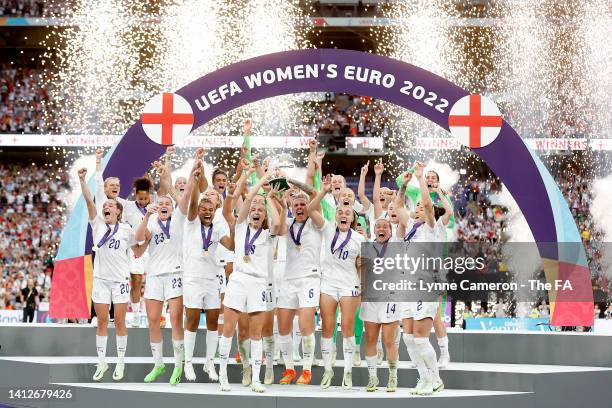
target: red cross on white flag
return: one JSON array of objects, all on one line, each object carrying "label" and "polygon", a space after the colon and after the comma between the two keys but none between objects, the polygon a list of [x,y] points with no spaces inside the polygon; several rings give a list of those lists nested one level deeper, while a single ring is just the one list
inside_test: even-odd
[{"label": "red cross on white flag", "polygon": [[188,102],[184,98],[177,94],[169,93],[163,93],[152,98],[145,106],[141,115],[142,126],[147,136],[153,141],[159,144],[166,145],[172,145],[181,142],[191,131],[194,121],[194,117],[192,109]]},{"label": "red cross on white flag", "polygon": [[458,100],[452,107],[449,114],[449,128],[452,135],[459,140],[462,144],[471,148],[478,148],[483,147],[491,143],[496,139],[500,132],[502,124],[502,117],[500,112],[496,105],[492,100],[477,94],[473,94],[464,97]]}]

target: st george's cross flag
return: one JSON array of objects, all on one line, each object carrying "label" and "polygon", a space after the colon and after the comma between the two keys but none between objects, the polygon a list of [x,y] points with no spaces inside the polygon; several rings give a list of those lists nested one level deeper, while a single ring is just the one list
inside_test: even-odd
[{"label": "st george's cross flag", "polygon": [[194,117],[192,109],[187,100],[178,94],[170,93],[163,93],[152,98],[145,106],[141,115],[141,121],[143,129],[148,137],[153,141],[159,144],[166,145],[171,145],[179,143],[191,132],[194,121]]},{"label": "st george's cross flag", "polygon": [[448,121],[450,131],[453,136],[459,140],[462,144],[471,148],[478,148],[483,147],[493,142],[500,133],[502,124],[502,116],[496,104],[491,100],[478,94],[472,94],[464,97],[458,100],[451,108]]}]

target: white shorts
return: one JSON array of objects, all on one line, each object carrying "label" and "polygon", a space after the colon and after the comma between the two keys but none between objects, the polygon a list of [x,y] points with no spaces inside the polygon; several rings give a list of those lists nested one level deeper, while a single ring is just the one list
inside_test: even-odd
[{"label": "white shorts", "polygon": [[183,273],[169,273],[171,274],[154,275],[156,276],[147,275],[144,296],[147,299],[162,301],[182,296],[183,292]]},{"label": "white shorts", "polygon": [[224,307],[230,308],[242,312],[250,313],[268,311],[268,300],[272,301],[270,292],[267,287],[267,283],[265,279],[256,278],[249,275],[238,272],[233,272],[228,282],[223,303]]},{"label": "white shorts", "polygon": [[187,276],[184,280],[183,295],[183,303],[186,308],[195,309],[202,309],[206,310],[213,309],[219,309],[221,304],[219,280],[217,279],[207,279],[189,278]]},{"label": "white shorts", "polygon": [[356,297],[360,296],[361,292],[359,286],[355,286],[352,288],[348,287],[341,288],[331,285],[322,282],[320,290],[321,294],[325,294],[332,297],[338,303],[342,297]]},{"label": "white shorts", "polygon": [[282,282],[279,292],[280,293],[276,307],[295,310],[303,308],[318,307],[320,298],[320,277],[311,277],[309,278],[301,278]]},{"label": "white shorts", "polygon": [[273,311],[277,306],[277,298],[276,294],[277,292],[274,288],[274,286],[270,283],[268,283],[266,291],[266,311]]},{"label": "white shorts", "polygon": [[129,280],[122,282],[118,282],[94,277],[92,291],[92,299],[93,303],[108,304],[112,303],[117,304],[128,303],[130,300],[130,284]]},{"label": "white shorts", "polygon": [[217,276],[218,282],[220,286],[220,293],[223,294],[225,293],[227,285],[227,279],[224,272],[223,273],[223,274]]},{"label": "white shorts", "polygon": [[402,303],[394,302],[362,302],[360,310],[360,315],[361,320],[374,323],[390,323],[398,321],[401,319],[402,311]]},{"label": "white shorts", "polygon": [[130,273],[140,275],[144,274],[145,270],[145,266],[147,263],[149,256],[146,251],[141,257],[136,258],[132,250],[130,249],[128,250],[131,262],[130,263]]},{"label": "white shorts", "polygon": [[411,318],[415,320],[422,320],[426,318],[434,319],[437,312],[438,302],[428,302],[418,301],[416,302],[404,303],[405,307],[402,313],[402,319]]},{"label": "white shorts", "polygon": [[278,299],[282,294],[281,289],[283,285],[283,279],[285,271],[286,263],[285,261],[281,261],[275,260],[273,264],[273,271],[274,283],[275,295]]}]

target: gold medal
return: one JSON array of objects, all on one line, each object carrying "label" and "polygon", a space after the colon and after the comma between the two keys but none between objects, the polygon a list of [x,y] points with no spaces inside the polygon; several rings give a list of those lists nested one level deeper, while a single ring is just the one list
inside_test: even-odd
[{"label": "gold medal", "polygon": [[296,245],[296,250],[299,251],[301,250],[301,245]]},{"label": "gold medal", "polygon": [[204,256],[208,256],[209,254],[208,250],[204,250],[203,253]]},{"label": "gold medal", "polygon": [[100,248],[96,245],[95,245],[93,246],[92,247],[92,251],[95,252]]},{"label": "gold medal", "polygon": [[246,263],[250,262],[250,256],[246,255],[243,257],[243,261]]}]

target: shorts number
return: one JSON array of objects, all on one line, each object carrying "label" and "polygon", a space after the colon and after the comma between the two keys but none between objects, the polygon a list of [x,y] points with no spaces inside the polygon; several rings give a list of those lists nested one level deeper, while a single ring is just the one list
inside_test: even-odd
[{"label": "shorts number", "polygon": [[161,234],[155,234],[154,237],[155,244],[158,245],[161,243],[163,243],[165,239],[165,237],[164,233],[159,233]]},{"label": "shorts number", "polygon": [[312,287],[310,290],[309,288],[308,295],[311,300],[314,296],[314,290]]},{"label": "shorts number", "polygon": [[269,293],[267,290],[263,290],[265,291],[262,291],[262,301],[265,302],[272,302],[272,295],[271,290]]},{"label": "shorts number", "polygon": [[352,297],[358,297],[360,293],[359,290],[354,290],[350,293],[352,293]]},{"label": "shorts number", "polygon": [[121,284],[120,285],[120,294],[125,294],[129,293],[130,288],[129,283],[123,283]]},{"label": "shorts number", "polygon": [[221,283],[218,283],[222,286],[224,282],[224,279],[222,275],[218,275],[219,281]]},{"label": "shorts number", "polygon": [[108,248],[113,249],[119,249],[119,248],[121,241],[113,238],[112,237],[109,241],[109,243]]},{"label": "shorts number", "polygon": [[346,260],[348,257],[348,251],[339,251],[338,254],[338,258],[344,260]]},{"label": "shorts number", "polygon": [[182,286],[182,279],[180,278],[173,278],[172,281],[172,287],[173,289],[177,288],[181,288]]},{"label": "shorts number", "polygon": [[396,304],[394,302],[393,304],[389,303],[387,305],[387,314],[395,313],[396,308]]},{"label": "shorts number", "polygon": [[416,309],[417,311],[421,311],[422,310],[422,306],[423,302],[422,301],[418,301],[417,303],[417,307]]}]

